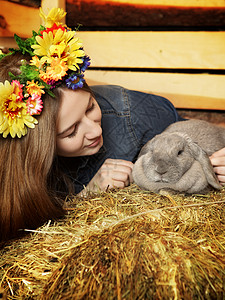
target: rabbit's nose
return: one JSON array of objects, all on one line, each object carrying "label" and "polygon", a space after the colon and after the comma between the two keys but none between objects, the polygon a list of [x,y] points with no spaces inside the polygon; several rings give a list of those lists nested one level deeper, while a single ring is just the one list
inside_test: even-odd
[{"label": "rabbit's nose", "polygon": [[167,171],[167,169],[163,166],[156,166],[155,170],[158,174],[162,175],[166,173]]},{"label": "rabbit's nose", "polygon": [[159,170],[161,171],[156,170],[156,171],[159,175],[163,175],[167,172],[165,171]]}]

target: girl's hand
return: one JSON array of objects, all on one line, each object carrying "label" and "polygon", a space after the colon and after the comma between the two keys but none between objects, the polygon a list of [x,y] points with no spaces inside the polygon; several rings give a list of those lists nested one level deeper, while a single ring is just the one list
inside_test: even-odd
[{"label": "girl's hand", "polygon": [[[107,189],[116,188],[123,188],[129,185],[133,182],[132,173],[133,163],[129,161],[118,159],[106,159],[105,161],[94,177],[92,179],[87,186],[85,190],[88,191],[100,191],[98,190],[106,191]],[[84,192],[83,190],[81,193]]]},{"label": "girl's hand", "polygon": [[212,164],[215,172],[221,185],[225,185],[225,148],[222,148],[222,149],[214,153],[210,158]]}]

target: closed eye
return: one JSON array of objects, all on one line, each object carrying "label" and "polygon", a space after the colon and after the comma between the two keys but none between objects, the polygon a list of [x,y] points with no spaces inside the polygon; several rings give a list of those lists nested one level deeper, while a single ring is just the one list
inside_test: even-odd
[{"label": "closed eye", "polygon": [[95,108],[95,103],[94,100],[91,104],[91,106],[87,108],[86,113],[90,112],[91,111]]},{"label": "closed eye", "polygon": [[77,124],[74,128],[74,129],[67,137],[67,138],[71,138],[75,136],[77,132]]},{"label": "closed eye", "polygon": [[[67,137],[67,138],[71,138],[75,136],[78,130],[78,124],[80,123],[76,124],[75,125],[74,129]],[[95,106],[96,106],[94,101],[92,101],[92,102],[89,106],[86,111],[86,114],[92,111],[93,109],[94,111]]]},{"label": "closed eye", "polygon": [[[75,136],[77,134],[78,130],[79,121],[75,123],[68,128],[63,131],[62,133],[58,134],[58,136],[63,135],[68,131],[71,132],[67,135],[62,138],[71,138]],[[88,104],[86,109],[85,114],[87,114],[95,109],[96,105],[94,98],[91,96],[90,96]],[[73,130],[71,129],[73,128]],[[72,130],[72,132],[69,131],[71,131]]]}]

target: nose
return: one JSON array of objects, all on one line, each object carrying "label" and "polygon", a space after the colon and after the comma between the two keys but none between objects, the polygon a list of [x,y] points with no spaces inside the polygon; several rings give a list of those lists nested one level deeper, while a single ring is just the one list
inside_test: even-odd
[{"label": "nose", "polygon": [[168,166],[164,161],[160,160],[158,160],[156,167],[155,165],[155,170],[158,174],[162,175],[166,173],[168,170]]},{"label": "nose", "polygon": [[85,120],[85,137],[89,140],[90,140],[94,139],[98,137],[102,134],[102,130],[100,121],[94,120],[87,118]]},{"label": "nose", "polygon": [[167,171],[167,170],[157,167],[156,166],[155,171],[160,175],[162,175],[166,173]]}]

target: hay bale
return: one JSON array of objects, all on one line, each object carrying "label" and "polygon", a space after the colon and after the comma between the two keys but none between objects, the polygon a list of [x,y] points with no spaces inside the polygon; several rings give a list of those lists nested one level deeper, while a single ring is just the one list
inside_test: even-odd
[{"label": "hay bale", "polygon": [[134,185],[122,190],[116,190],[89,196],[85,198],[74,197],[66,202],[68,214],[64,219],[52,224],[50,222],[21,240],[11,242],[2,249],[0,255],[0,287],[4,289],[9,299],[223,299],[225,280],[225,199],[225,190],[204,195],[195,195],[186,197],[182,195],[162,196],[141,190]]}]

